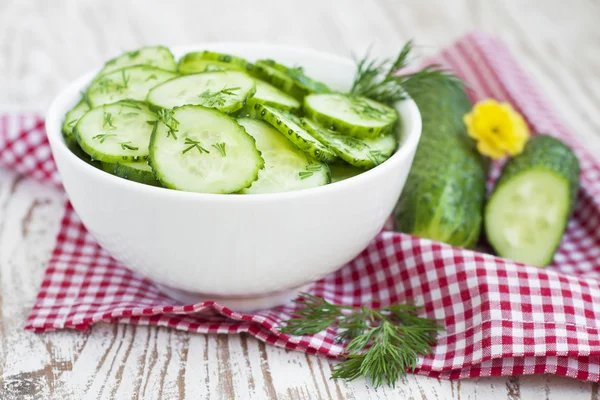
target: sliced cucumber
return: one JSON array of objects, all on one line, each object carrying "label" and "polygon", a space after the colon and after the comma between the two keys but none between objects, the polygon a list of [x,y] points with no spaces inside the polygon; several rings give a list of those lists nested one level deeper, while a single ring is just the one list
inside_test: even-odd
[{"label": "sliced cucumber", "polygon": [[330,182],[330,175],[328,166],[310,157],[290,143],[281,133],[265,122],[256,119],[242,118],[237,120],[255,140],[257,148],[261,153],[265,163],[264,168],[259,171],[258,179],[249,188],[243,189],[240,193],[247,194],[272,193],[292,191],[321,186]]},{"label": "sliced cucumber", "polygon": [[259,104],[255,104],[254,108],[256,112],[262,119],[270,124],[283,134],[297,147],[317,160],[329,163],[333,162],[338,158],[335,153],[308,132],[302,127],[300,118],[286,111],[278,110],[272,107]]},{"label": "sliced cucumber", "polygon": [[151,111],[144,103],[131,101],[123,101],[117,103],[109,104],[91,109],[80,118],[74,129],[75,136],[80,146],[92,159],[110,163],[126,161],[138,161],[147,159],[149,153],[148,148],[150,137],[154,123],[157,119],[157,115]]},{"label": "sliced cucumber", "polygon": [[255,144],[255,140],[232,118],[211,108],[187,105],[170,111],[168,118],[164,116],[152,136],[150,147],[150,164],[157,178],[165,187],[192,192],[211,193],[235,193],[250,186],[258,177],[259,170],[263,168],[264,162]]},{"label": "sliced cucumber", "polygon": [[203,51],[201,52],[192,52],[185,55],[179,60],[178,67],[178,71],[183,74],[187,74],[205,72],[236,70],[241,71],[249,71],[253,68],[251,63],[242,58],[226,54],[207,51]]},{"label": "sliced cucumber", "polygon": [[256,92],[252,98],[248,100],[248,105],[251,106],[257,103],[270,106],[287,111],[295,112],[299,110],[301,106],[300,102],[293,97],[265,82],[257,79],[256,82]]},{"label": "sliced cucumber", "polygon": [[83,99],[66,114],[65,119],[62,126],[62,133],[65,138],[70,137],[74,138],[73,133],[73,129],[81,116],[87,112],[90,108],[86,101]]},{"label": "sliced cucumber", "polygon": [[397,111],[392,108],[364,97],[341,94],[319,94],[307,96],[304,100],[303,108],[306,114],[315,121],[335,131],[354,136],[363,137],[375,137],[392,132],[398,117]]},{"label": "sliced cucumber", "polygon": [[507,162],[485,209],[484,218],[485,229],[488,240],[500,256],[516,261],[536,266],[545,266],[550,263],[566,228],[569,216],[574,206],[579,186],[579,166],[577,158],[571,149],[557,139],[543,134],[531,139],[526,145],[524,151]]},{"label": "sliced cucumber", "polygon": [[308,119],[304,118],[301,123],[310,133],[336,153],[341,159],[354,166],[365,169],[370,169],[380,164],[389,158],[395,151],[397,147],[397,140],[395,135],[390,133],[384,136],[380,136],[375,138],[360,138],[343,134],[329,130]]},{"label": "sliced cucumber", "polygon": [[148,66],[134,66],[113,71],[98,77],[91,83],[87,90],[87,95],[90,106],[95,107],[105,104],[113,103],[124,99],[145,100],[150,89],[176,76],[176,74],[172,72]]},{"label": "sliced cucumber", "polygon": [[177,65],[175,62],[174,57],[168,48],[161,46],[154,46],[150,47],[144,47],[137,50],[124,53],[119,56],[108,61],[100,72],[99,75],[107,74],[116,70],[137,65],[145,65],[154,67],[169,71],[176,71]]},{"label": "sliced cucumber", "polygon": [[186,105],[201,105],[206,107],[215,108],[226,113],[231,113],[243,107],[247,99],[251,97],[256,91],[255,80],[243,72],[233,71],[222,71],[220,72],[210,72],[186,75],[175,78],[157,86],[149,92],[147,100],[152,106],[163,108],[171,108]]},{"label": "sliced cucumber", "polygon": [[344,162],[337,162],[339,163],[330,164],[329,166],[331,173],[331,183],[339,182],[340,181],[345,180],[358,175],[364,172],[364,170],[353,166]]},{"label": "sliced cucumber", "polygon": [[294,68],[290,68],[280,64],[272,60],[260,60],[255,63],[252,70],[252,74],[258,78],[263,80],[269,83],[300,101],[306,96],[312,93],[328,93],[332,91],[325,84],[313,80],[305,75],[301,67]]},{"label": "sliced cucumber", "polygon": [[137,182],[154,186],[161,186],[159,182],[157,181],[151,168],[147,162],[128,162],[108,163],[102,162],[102,168],[104,171],[122,178]]}]

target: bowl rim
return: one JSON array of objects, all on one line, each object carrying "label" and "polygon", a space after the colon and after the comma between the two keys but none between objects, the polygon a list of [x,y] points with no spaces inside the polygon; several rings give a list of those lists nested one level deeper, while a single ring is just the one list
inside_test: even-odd
[{"label": "bowl rim", "polygon": [[[142,184],[134,181],[130,181],[108,173],[89,164],[82,160],[69,150],[61,134],[63,114],[59,112],[67,98],[73,97],[70,93],[79,92],[98,73],[99,67],[87,72],[73,80],[56,95],[47,109],[45,123],[46,133],[51,146],[52,153],[59,152],[64,157],[87,173],[105,180],[107,184],[115,185],[126,190],[137,190],[149,195],[196,200],[214,200],[230,202],[252,202],[268,200],[281,200],[293,198],[299,198],[321,194],[325,195],[334,190],[343,190],[348,187],[361,184],[374,177],[384,175],[394,168],[399,168],[403,160],[416,150],[422,132],[422,122],[420,112],[415,102],[409,98],[400,102],[402,109],[398,113],[412,121],[412,130],[403,133],[404,137],[401,145],[389,159],[377,166],[358,175],[336,182],[317,187],[288,192],[240,195],[189,192]],[[187,45],[168,46],[172,53],[180,53],[194,51],[199,51],[216,47],[241,47],[267,48],[307,55],[354,65],[353,61],[349,58],[309,48],[265,43],[261,42],[220,42],[216,41]]]}]

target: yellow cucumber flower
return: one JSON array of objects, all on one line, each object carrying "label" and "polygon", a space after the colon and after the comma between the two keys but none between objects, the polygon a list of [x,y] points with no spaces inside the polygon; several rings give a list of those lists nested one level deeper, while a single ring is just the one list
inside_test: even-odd
[{"label": "yellow cucumber flower", "polygon": [[477,141],[477,148],[480,153],[496,160],[508,155],[514,156],[521,153],[530,134],[528,126],[521,115],[513,109],[511,105],[507,103],[499,103],[491,99],[486,99],[475,104],[470,112],[464,115],[463,120],[467,128],[469,136]]}]

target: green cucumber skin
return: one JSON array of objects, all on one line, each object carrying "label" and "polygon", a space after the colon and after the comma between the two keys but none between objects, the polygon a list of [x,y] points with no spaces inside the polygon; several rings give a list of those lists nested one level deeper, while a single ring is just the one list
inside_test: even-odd
[{"label": "green cucumber skin", "polygon": [[551,136],[543,134],[538,134],[530,139],[526,144],[524,149],[521,154],[510,159],[505,165],[497,182],[492,195],[507,182],[517,175],[523,172],[534,168],[547,170],[567,180],[570,188],[569,209],[571,214],[575,205],[579,186],[580,170],[578,158],[574,153],[572,149],[559,140]]},{"label": "green cucumber skin", "polygon": [[118,163],[108,163],[102,162],[102,169],[106,172],[119,177],[136,182],[153,186],[161,187],[161,185],[158,181],[154,176],[152,172],[136,170],[125,165]]},{"label": "green cucumber skin", "polygon": [[[566,230],[569,219],[575,207],[579,187],[580,175],[580,168],[578,159],[572,149],[558,139],[544,134],[538,134],[527,142],[522,153],[510,159],[505,165],[490,197],[490,201],[501,188],[513,179],[523,173],[535,169],[548,171],[566,181],[569,186],[569,199],[568,212],[562,227],[562,234]],[[550,253],[545,265],[550,264],[560,244],[560,239]],[[493,227],[486,224],[485,229],[488,238]],[[499,255],[504,256],[492,243],[490,243]],[[491,208],[486,206],[486,221]]]},{"label": "green cucumber skin", "polygon": [[[288,129],[283,125],[281,120],[277,116],[273,114],[262,105],[260,104],[254,104],[254,112],[249,116],[261,119],[270,124],[276,129],[284,135],[289,138],[289,136],[294,135],[293,131]],[[322,145],[327,151],[323,151],[314,148],[314,145],[299,137],[298,139],[304,142],[305,146],[301,147],[292,141],[294,145],[307,154],[318,160],[328,164],[338,160],[338,156],[334,152],[330,150],[323,144],[315,138],[315,141]],[[297,124],[301,126],[301,122],[299,120]],[[277,110],[283,112],[285,111]],[[294,114],[288,113],[292,115]]]},{"label": "green cucumber skin", "polygon": [[[145,65],[163,69],[173,72],[177,70],[177,65],[175,61],[174,57],[170,50],[164,46],[146,46],[136,50],[123,53],[118,56],[111,59],[106,62],[97,77],[99,77],[105,74],[110,73],[118,69],[120,69],[140,65]],[[137,63],[129,64],[125,66],[121,66],[117,68],[111,68],[118,60],[123,58],[127,56],[131,58],[137,56],[138,52],[149,49],[159,49],[166,52],[170,56],[169,58],[170,64],[168,68],[164,68],[164,64],[162,67],[157,67],[151,63]]]},{"label": "green cucumber skin", "polygon": [[426,90],[422,90],[412,96],[420,110],[423,124],[422,134],[406,184],[396,207],[396,228],[400,231],[466,248],[472,248],[478,240],[482,226],[486,188],[487,164],[475,149],[474,141],[468,137],[462,118],[472,107],[464,88],[457,85],[450,86],[433,82]]},{"label": "green cucumber skin", "polygon": [[[313,80],[300,71],[296,69],[289,68],[274,61],[269,59],[257,61],[254,65],[251,72],[252,75],[264,81],[289,94],[301,102],[305,96],[314,93],[330,93],[333,91],[324,84]],[[284,74],[281,76],[272,72],[274,70]]]},{"label": "green cucumber skin", "polygon": [[229,70],[237,70],[249,72],[253,69],[253,64],[242,58],[227,54],[208,51],[200,51],[198,52],[191,52],[186,54],[179,60],[177,69],[180,73],[185,74],[202,72],[206,71],[199,71],[187,68],[187,65],[196,61],[213,61],[224,64],[229,64]]}]

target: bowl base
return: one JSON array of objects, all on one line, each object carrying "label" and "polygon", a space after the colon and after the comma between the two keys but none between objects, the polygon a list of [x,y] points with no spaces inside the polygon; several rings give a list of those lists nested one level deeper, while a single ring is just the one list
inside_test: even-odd
[{"label": "bowl base", "polygon": [[277,292],[273,292],[265,295],[261,295],[244,297],[231,297],[210,295],[181,290],[158,284],[157,286],[161,292],[175,300],[185,304],[195,304],[207,301],[213,301],[234,311],[245,313],[257,311],[278,306],[291,304],[292,301],[298,297],[300,292],[306,292],[311,286],[312,284],[303,285],[295,288]]}]

